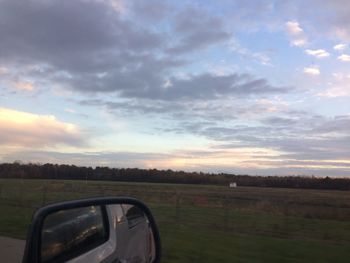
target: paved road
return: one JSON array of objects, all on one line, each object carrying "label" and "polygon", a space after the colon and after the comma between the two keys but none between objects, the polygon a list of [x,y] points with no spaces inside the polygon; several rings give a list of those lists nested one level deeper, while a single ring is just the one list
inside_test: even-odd
[{"label": "paved road", "polygon": [[20,263],[22,259],[23,254],[25,245],[25,241],[23,240],[16,239],[5,237],[0,236],[0,262],[5,263]]}]

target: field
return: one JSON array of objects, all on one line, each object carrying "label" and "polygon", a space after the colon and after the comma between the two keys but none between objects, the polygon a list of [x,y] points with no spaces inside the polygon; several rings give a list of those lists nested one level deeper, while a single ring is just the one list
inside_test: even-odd
[{"label": "field", "polygon": [[33,211],[40,206],[57,201],[96,196],[112,196],[119,195],[136,197],[146,202],[153,212],[160,229],[163,249],[163,262],[349,262],[350,254],[350,191],[304,190],[272,188],[239,187],[232,189],[227,187],[165,184],[125,183],[93,181],[16,180],[0,180],[0,235],[24,239]]}]

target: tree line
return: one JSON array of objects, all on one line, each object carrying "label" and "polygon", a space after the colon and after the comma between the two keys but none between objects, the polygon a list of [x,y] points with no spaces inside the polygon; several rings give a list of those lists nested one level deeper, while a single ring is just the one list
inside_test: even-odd
[{"label": "tree line", "polygon": [[189,172],[181,171],[150,169],[128,168],[91,167],[81,167],[73,165],[57,164],[52,164],[48,163],[44,164],[30,163],[26,164],[18,162],[12,163],[4,163],[0,164],[0,178],[44,179],[81,180],[97,180],[110,181],[133,182],[169,183],[186,184],[223,185],[228,185],[232,182],[236,182],[238,186],[272,187],[289,188],[321,189],[350,190],[350,179],[344,178],[317,177],[311,176],[258,176],[240,175],[224,173],[217,173]]}]

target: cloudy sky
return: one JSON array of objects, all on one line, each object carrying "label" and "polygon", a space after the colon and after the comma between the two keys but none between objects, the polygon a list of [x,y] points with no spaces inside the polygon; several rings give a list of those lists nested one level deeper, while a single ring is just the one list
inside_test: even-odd
[{"label": "cloudy sky", "polygon": [[346,0],[275,1],[271,0],[239,1],[210,1],[50,0],[30,0],[24,1],[0,0],[0,162],[10,161],[68,163],[77,165],[152,168],[194,171],[224,172],[266,175],[287,175],[350,176],[350,2]]}]

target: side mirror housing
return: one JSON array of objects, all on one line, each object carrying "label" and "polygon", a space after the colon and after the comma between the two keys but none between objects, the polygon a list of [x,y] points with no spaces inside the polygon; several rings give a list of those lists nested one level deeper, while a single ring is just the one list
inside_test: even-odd
[{"label": "side mirror housing", "polygon": [[136,199],[124,197],[99,197],[58,203],[49,205],[41,208],[34,214],[32,222],[29,228],[25,250],[22,263],[72,262],[76,263],[85,262],[109,262],[113,263],[124,262],[160,262],[161,252],[161,247],[158,229],[150,209],[142,202]]}]

